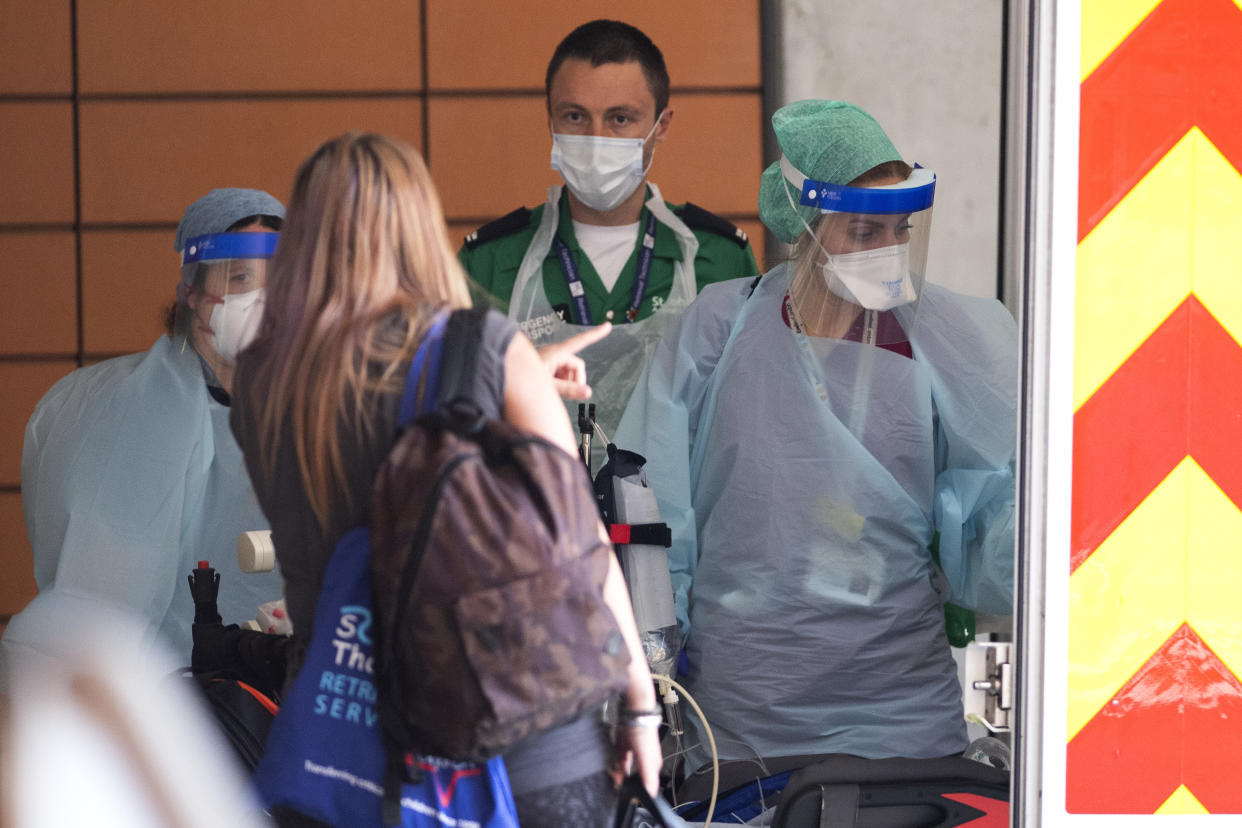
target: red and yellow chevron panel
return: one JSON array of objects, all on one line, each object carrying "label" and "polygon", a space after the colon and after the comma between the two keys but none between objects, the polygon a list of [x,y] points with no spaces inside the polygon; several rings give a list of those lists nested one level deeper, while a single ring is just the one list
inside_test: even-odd
[{"label": "red and yellow chevron panel", "polygon": [[[1080,140],[1079,233],[1080,241],[1194,125],[1236,165],[1242,157],[1242,80],[1239,51],[1242,40],[1242,16],[1234,0],[1162,0],[1081,84]],[[1082,5],[1108,5],[1108,0],[1090,0]]]},{"label": "red and yellow chevron panel", "polygon": [[1075,469],[1071,516],[1071,569],[1076,569],[1185,456],[1192,456],[1238,508],[1242,508],[1242,389],[1242,348],[1191,293],[1077,410],[1074,421]]},{"label": "red and yellow chevron panel", "polygon": [[[1183,785],[1208,812],[1215,813],[1242,813],[1242,787],[1238,783],[1242,767],[1238,753],[1221,747],[1242,744],[1242,684],[1190,625],[1184,623],[1165,641],[1069,743],[1069,762],[1098,768],[1099,773],[1068,773],[1067,778],[1067,810],[1076,813],[1155,813]],[[1187,699],[1211,700],[1204,704],[1187,703]]]},{"label": "red and yellow chevron panel", "polygon": [[1242,566],[1235,552],[1242,547],[1242,250],[1238,244],[1242,202],[1242,5],[1232,0],[1083,0],[1083,78],[1080,90],[1079,244],[1075,291],[1074,428],[1069,627],[1066,811],[1075,814],[1242,813]]}]

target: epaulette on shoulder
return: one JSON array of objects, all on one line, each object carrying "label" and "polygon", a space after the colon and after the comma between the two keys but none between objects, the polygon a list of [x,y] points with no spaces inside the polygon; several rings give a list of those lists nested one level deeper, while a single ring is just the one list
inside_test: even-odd
[{"label": "epaulette on shoulder", "polygon": [[686,202],[683,206],[673,210],[689,228],[711,232],[732,240],[744,249],[748,244],[748,238],[746,233],[731,222],[691,202]]},{"label": "epaulette on shoulder", "polygon": [[502,217],[482,226],[467,236],[464,241],[466,248],[472,250],[482,244],[510,235],[528,227],[530,223],[531,210],[525,207],[521,207]]}]

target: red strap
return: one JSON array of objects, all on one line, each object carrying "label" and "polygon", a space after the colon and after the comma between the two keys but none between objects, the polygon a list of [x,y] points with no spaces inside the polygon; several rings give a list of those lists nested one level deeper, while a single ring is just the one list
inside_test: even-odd
[{"label": "red strap", "polygon": [[[278,713],[279,707],[269,698],[261,692],[247,683],[237,680],[236,685],[252,696],[270,713],[274,716]],[[220,681],[227,681],[224,679],[212,679],[213,682]]]},{"label": "red strap", "polygon": [[615,544],[630,544],[631,525],[627,524],[609,524],[609,533],[611,542]]}]

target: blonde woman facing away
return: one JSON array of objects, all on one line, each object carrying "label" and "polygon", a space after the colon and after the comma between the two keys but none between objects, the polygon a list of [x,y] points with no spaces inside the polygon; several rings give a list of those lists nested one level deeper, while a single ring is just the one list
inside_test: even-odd
[{"label": "blonde woman facing away", "polygon": [[[394,440],[401,389],[414,352],[437,311],[469,307],[465,277],[448,243],[440,202],[421,157],[406,144],[380,135],[350,133],[324,143],[297,171],[281,241],[267,281],[268,299],[258,339],[239,361],[232,423],[262,508],[270,520],[294,630],[290,675],[296,674],[304,655],[323,575],[337,540],[347,529],[368,523],[369,494],[376,471]],[[504,755],[522,825],[604,825],[615,803],[613,785],[625,771],[638,770],[650,790],[656,790],[661,757],[654,729],[620,728],[615,748],[595,711],[514,744]],[[462,374],[473,378],[473,397],[492,406],[487,413],[542,436],[573,453],[574,436],[548,367],[511,320],[491,311],[484,320],[474,367],[453,359],[454,314],[447,329],[440,389]],[[654,708],[654,693],[621,574],[614,558],[604,589],[605,599],[621,626],[631,654],[624,705],[636,709]]]}]

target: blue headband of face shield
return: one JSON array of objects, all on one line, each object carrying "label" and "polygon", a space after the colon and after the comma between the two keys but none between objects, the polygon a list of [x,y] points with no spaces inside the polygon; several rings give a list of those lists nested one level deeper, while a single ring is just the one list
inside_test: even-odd
[{"label": "blue headband of face shield", "polygon": [[826,212],[844,212],[864,214],[899,214],[919,212],[933,206],[936,177],[933,171],[916,165],[909,178],[898,184],[873,187],[853,187],[817,181],[804,176],[783,156],[781,162],[782,173],[789,182],[800,189],[799,205],[814,207]]},{"label": "blue headband of face shield", "polygon": [[225,259],[270,259],[274,253],[280,234],[275,232],[234,232],[201,235],[187,240],[183,249],[182,264]]}]

